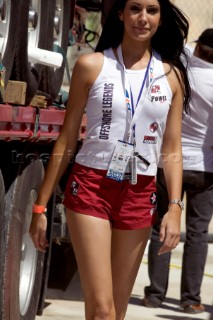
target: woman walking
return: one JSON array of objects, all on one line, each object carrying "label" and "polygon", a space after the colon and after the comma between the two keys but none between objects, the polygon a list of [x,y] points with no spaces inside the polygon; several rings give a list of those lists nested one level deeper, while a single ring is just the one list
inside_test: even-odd
[{"label": "woman walking", "polygon": [[[170,202],[168,210],[161,225],[160,237],[162,244],[159,254],[172,250],[178,245],[180,236],[180,220],[181,210],[177,202],[181,197],[182,173],[181,146],[181,122],[183,105],[187,105],[189,97],[189,86],[186,71],[180,59],[188,30],[188,22],[180,11],[168,0],[115,0],[105,24],[95,53],[83,55],[77,60],[73,72],[67,109],[63,127],[54,147],[39,194],[33,208],[33,214],[30,233],[36,248],[44,252],[47,245],[45,236],[47,220],[44,212],[51,194],[63,173],[75,151],[81,119],[86,108],[87,115],[87,131],[83,145],[76,157],[75,164],[69,177],[65,193],[66,216],[72,243],[76,255],[85,302],[85,318],[89,320],[108,319],[124,320],[129,299],[156,214],[155,178],[159,157],[163,158],[165,173]],[[62,155],[58,161],[58,154]]]}]

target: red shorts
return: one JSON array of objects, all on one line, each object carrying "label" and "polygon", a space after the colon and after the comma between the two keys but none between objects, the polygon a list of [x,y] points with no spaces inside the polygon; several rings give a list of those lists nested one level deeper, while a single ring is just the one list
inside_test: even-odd
[{"label": "red shorts", "polygon": [[75,163],[67,183],[65,194],[64,205],[73,211],[87,215],[93,216],[104,219],[109,220],[114,228],[122,230],[132,230],[150,227],[155,222],[156,210],[156,192],[155,177],[152,176],[138,175],[138,183],[135,185],[131,185],[127,179],[121,182],[106,178],[106,171],[87,167]]}]

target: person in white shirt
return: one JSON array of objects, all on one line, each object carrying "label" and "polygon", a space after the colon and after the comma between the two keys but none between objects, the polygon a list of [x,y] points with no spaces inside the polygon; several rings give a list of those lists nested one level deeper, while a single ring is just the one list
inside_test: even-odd
[{"label": "person in white shirt", "polygon": [[[213,206],[213,94],[213,28],[208,28],[200,35],[193,54],[189,52],[189,58],[188,71],[192,95],[190,103],[189,115],[184,115],[182,125],[183,178],[182,193],[186,192],[186,238],[184,246],[182,269],[180,305],[185,313],[198,313],[204,311],[204,307],[201,302],[201,288],[208,247],[208,227],[212,218]],[[167,210],[168,196],[166,193],[166,185],[162,169],[158,168],[157,178],[158,219],[153,228],[148,253],[148,264],[150,283],[144,290],[145,296],[143,300],[143,305],[147,307],[159,307],[165,298],[168,286],[169,266],[171,253],[167,253],[162,256],[156,256],[161,244],[159,240],[160,225],[162,217]]]}]

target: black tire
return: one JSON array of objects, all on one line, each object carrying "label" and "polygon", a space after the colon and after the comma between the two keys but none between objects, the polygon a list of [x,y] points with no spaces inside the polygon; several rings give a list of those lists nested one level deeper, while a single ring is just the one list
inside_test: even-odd
[{"label": "black tire", "polygon": [[[2,217],[4,213],[5,199],[5,190],[3,177],[0,169],[0,226],[2,226]],[[0,246],[2,246],[2,244],[0,241]],[[2,229],[1,227],[0,230]]]},{"label": "black tire", "polygon": [[6,1],[2,1],[1,6],[1,10],[3,17],[1,17],[2,22],[0,22],[1,44],[0,51],[2,54],[2,62],[5,68],[6,68],[5,85],[5,87],[10,77],[13,65],[15,50],[14,39],[18,38],[17,37],[17,33],[18,25],[20,21],[19,18],[19,14],[21,10],[21,1],[8,0]]},{"label": "black tire", "polygon": [[31,217],[31,210],[33,202],[36,198],[37,192],[43,177],[43,163],[39,160],[35,160],[26,167],[15,180],[12,190],[6,199],[5,217],[6,217],[6,239],[4,263],[2,266],[2,303],[2,308],[1,312],[2,316],[2,320],[34,320],[37,313],[38,303],[40,292],[44,258],[44,254],[36,251],[28,233]]},{"label": "black tire", "polygon": [[[3,264],[4,263],[3,258],[5,255],[5,241],[4,224],[4,216],[5,198],[5,190],[3,177],[1,171],[0,172],[0,227],[1,225],[0,230],[0,269],[1,271],[1,267]],[[2,287],[2,275],[0,271],[0,287],[1,289]],[[2,298],[2,290],[0,290],[0,301],[3,299]],[[0,303],[0,307],[1,305],[1,301]]]},{"label": "black tire", "polygon": [[[20,5],[21,2],[21,8],[20,19],[21,23],[19,23],[17,35],[15,43],[15,51],[14,62],[12,71],[10,79],[13,80],[23,81],[27,83],[26,101],[26,105],[29,104],[33,97],[37,92],[38,86],[41,79],[42,72],[43,66],[39,64],[33,65],[28,62],[28,45],[31,45],[32,47],[44,49],[46,48],[46,32],[44,31],[48,27],[47,24],[48,14],[46,1],[38,0],[32,3],[36,3],[35,8],[30,8],[35,10],[37,17],[37,23],[35,27],[35,31],[28,31],[28,21],[30,5],[30,0],[14,0],[13,5],[17,5],[17,1]],[[36,41],[30,41],[30,34],[35,33],[33,37]]]},{"label": "black tire", "polygon": [[[8,0],[11,1],[11,13],[15,16],[14,20],[18,23],[15,27],[8,40],[8,47],[7,52],[8,58],[5,57],[3,61],[8,69],[7,78],[11,80],[23,81],[27,83],[26,100],[25,105],[29,104],[38,89],[42,92],[47,95],[49,104],[53,102],[57,96],[62,84],[65,66],[65,60],[61,67],[57,69],[47,67],[37,64],[33,65],[28,62],[28,18],[29,14],[30,0]],[[59,36],[57,40],[58,46],[58,51],[66,57],[68,42],[68,36],[71,23],[72,25],[73,12],[71,16],[71,8],[74,9],[73,0],[38,0],[38,18],[37,37],[38,41],[34,43],[35,47],[52,51],[55,42],[54,37],[54,22],[56,10],[56,2],[60,9],[60,29]]]},{"label": "black tire", "polygon": [[[46,49],[52,51],[53,49],[57,51],[63,55],[66,60],[66,56],[68,44],[68,38],[71,21],[71,7],[73,11],[73,7],[73,0],[45,0],[48,7],[48,18],[47,22],[46,35],[47,45]],[[50,96],[50,102],[54,101],[60,91],[63,80],[65,65],[65,61],[63,61],[62,66],[56,69],[49,67],[45,67],[42,74],[42,78],[39,86],[39,90],[46,93]],[[55,31],[55,23],[57,14],[56,5],[60,7],[59,23],[59,33],[56,40],[54,37]],[[57,48],[53,48],[55,44]]]}]

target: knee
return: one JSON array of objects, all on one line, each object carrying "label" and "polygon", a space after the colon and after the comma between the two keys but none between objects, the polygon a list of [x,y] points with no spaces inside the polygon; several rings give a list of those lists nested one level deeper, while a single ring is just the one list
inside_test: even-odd
[{"label": "knee", "polygon": [[86,303],[86,309],[87,319],[96,320],[114,320],[116,319],[115,316],[114,304],[112,300],[107,300],[97,299],[99,300],[88,301],[88,303]]}]

